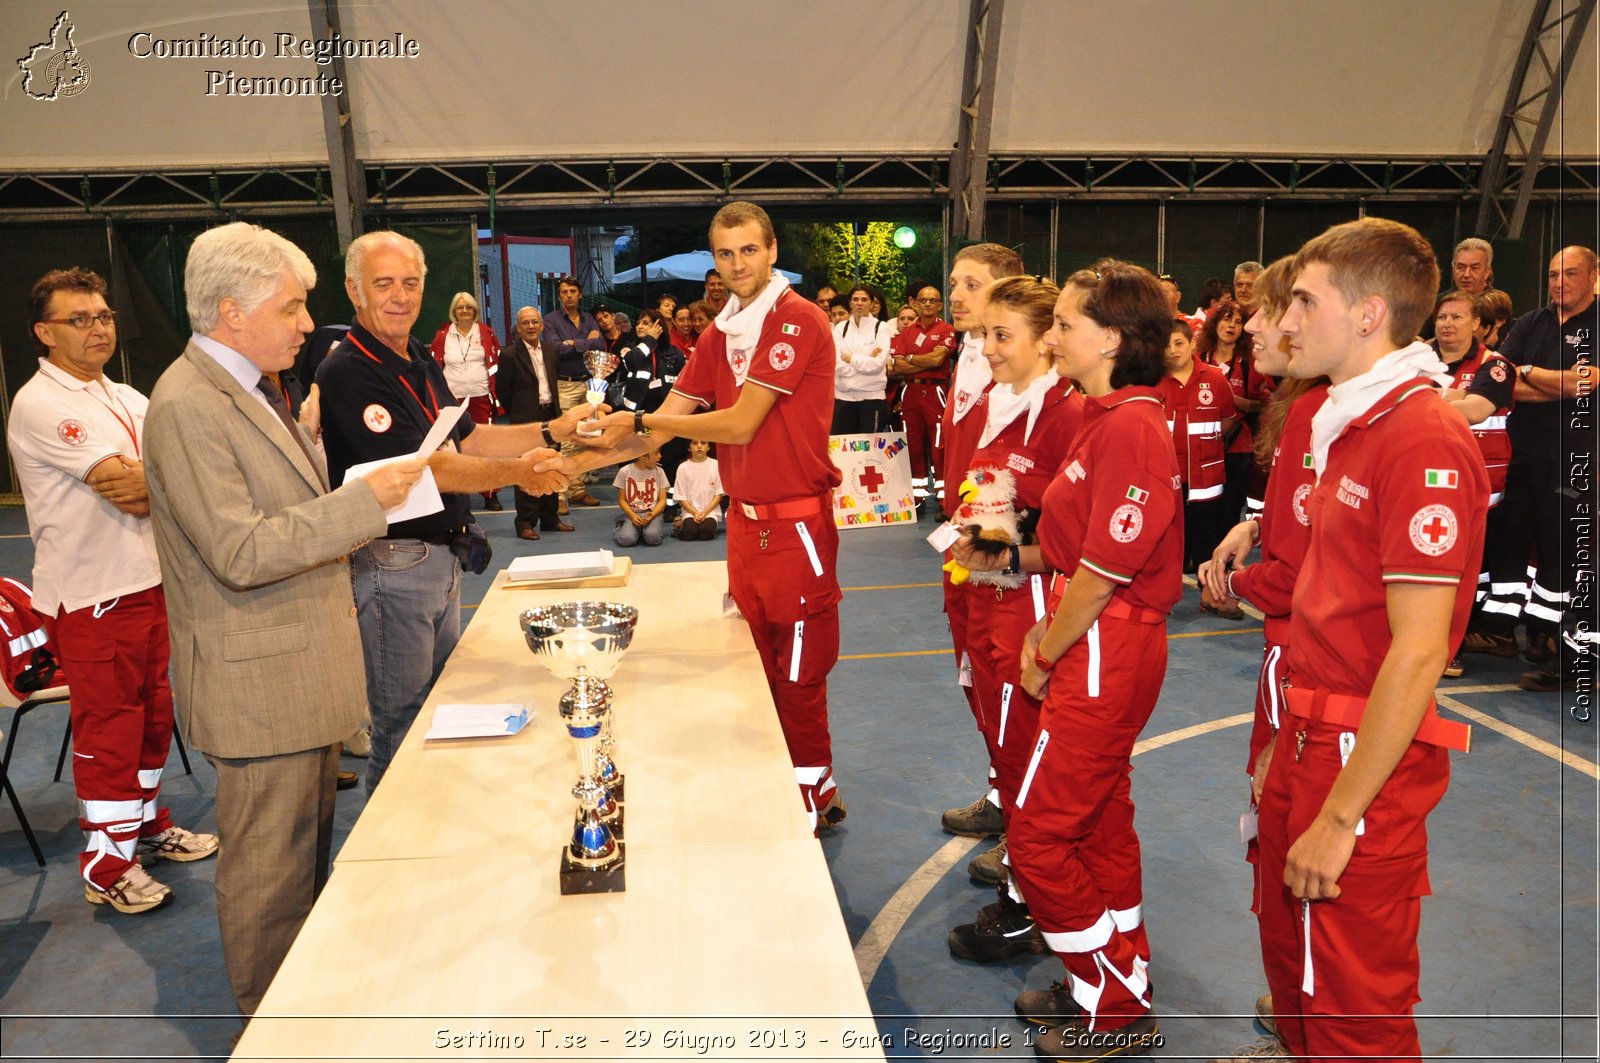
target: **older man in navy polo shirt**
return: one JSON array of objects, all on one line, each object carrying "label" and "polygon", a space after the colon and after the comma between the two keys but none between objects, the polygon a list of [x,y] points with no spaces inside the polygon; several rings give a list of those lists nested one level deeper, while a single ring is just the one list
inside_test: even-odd
[{"label": "older man in navy polo shirt", "polygon": [[[444,500],[443,512],[388,525],[387,533],[351,554],[351,573],[360,622],[373,733],[365,783],[369,792],[378,784],[460,635],[460,560],[453,550],[471,521],[469,496],[513,483],[534,496],[561,489],[564,476],[534,471],[539,460],[555,456],[550,447],[571,435],[580,410],[550,422],[513,425],[477,425],[464,416],[428,463]],[[353,241],[346,257],[346,289],[356,309],[356,324],[318,369],[323,434],[332,482],[338,485],[351,465],[415,451],[452,396],[439,367],[410,332],[419,315],[426,269],[422,250],[412,239],[382,230]]]}]

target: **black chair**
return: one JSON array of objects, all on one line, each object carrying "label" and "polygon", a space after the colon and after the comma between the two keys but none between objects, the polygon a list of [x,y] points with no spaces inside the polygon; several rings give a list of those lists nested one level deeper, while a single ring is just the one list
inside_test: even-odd
[{"label": "black chair", "polygon": [[[70,700],[70,690],[64,684],[28,693],[19,697],[5,686],[0,684],[0,707],[14,706],[11,728],[5,737],[4,753],[0,755],[0,782],[12,806],[35,857],[41,867],[47,866],[40,846],[29,824],[9,776],[9,768],[20,720],[28,712],[41,705],[66,702]],[[58,780],[60,768],[58,763]]]}]

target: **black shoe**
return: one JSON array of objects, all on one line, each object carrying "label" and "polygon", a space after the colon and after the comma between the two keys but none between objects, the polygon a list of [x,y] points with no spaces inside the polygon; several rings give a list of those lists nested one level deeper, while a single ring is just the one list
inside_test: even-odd
[{"label": "black shoe", "polygon": [[1517,642],[1514,635],[1482,631],[1468,631],[1460,648],[1463,653],[1487,654],[1492,656],[1508,658],[1517,656]]},{"label": "black shoe", "polygon": [[351,789],[355,787],[359,781],[359,775],[353,771],[338,770],[336,774],[336,789],[340,791]]},{"label": "black shoe", "polygon": [[1046,953],[1048,948],[1026,906],[1003,894],[999,902],[979,910],[975,923],[955,927],[947,937],[947,944],[953,957],[979,963],[994,963],[1021,955]]},{"label": "black shoe", "polygon": [[1518,687],[1523,690],[1546,693],[1557,692],[1570,692],[1577,689],[1576,677],[1561,672],[1552,667],[1526,672],[1519,678]]},{"label": "black shoe", "polygon": [[498,512],[503,511],[503,505],[497,495],[485,495],[485,509],[492,512]]},{"label": "black shoe", "polygon": [[1522,658],[1530,664],[1541,665],[1554,661],[1557,655],[1557,646],[1556,639],[1549,635],[1532,635],[1529,640],[1529,645],[1521,654]]},{"label": "black shoe", "polygon": [[942,814],[941,824],[945,832],[960,836],[981,837],[1001,834],[1004,830],[1004,821],[1000,809],[985,796],[962,808],[948,810]]},{"label": "black shoe", "polygon": [[1112,1030],[1099,1029],[1091,1031],[1082,1026],[1063,1026],[1048,1030],[1039,1035],[1034,1045],[1036,1055],[1066,1063],[1089,1063],[1093,1061],[1147,1054],[1151,1048],[1164,1046],[1154,1011],[1149,1011],[1125,1026]]},{"label": "black shoe", "polygon": [[1054,981],[1046,990],[1026,990],[1017,997],[1014,1003],[1014,1009],[1017,1015],[1024,1020],[1047,1029],[1068,1025],[1082,1025],[1082,1010],[1070,994],[1070,990],[1061,981]]}]

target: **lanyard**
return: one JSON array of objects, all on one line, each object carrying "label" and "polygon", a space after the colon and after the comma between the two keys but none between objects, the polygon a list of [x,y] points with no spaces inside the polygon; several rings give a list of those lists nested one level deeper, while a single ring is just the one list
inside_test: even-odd
[{"label": "lanyard", "polygon": [[122,409],[123,413],[127,415],[126,420],[102,398],[93,389],[93,384],[84,389],[87,393],[104,407],[118,422],[122,426],[129,436],[134,448],[136,458],[142,459],[139,443],[135,429],[134,418],[125,405],[113,393],[112,397]]},{"label": "lanyard", "polygon": [[[429,396],[429,400],[433,404],[431,413],[408,380],[402,375],[397,373],[396,377],[415,400],[430,424],[436,421],[440,408],[430,382],[425,382]],[[353,333],[349,335],[350,341],[367,357],[381,366],[383,361],[367,350]]]}]

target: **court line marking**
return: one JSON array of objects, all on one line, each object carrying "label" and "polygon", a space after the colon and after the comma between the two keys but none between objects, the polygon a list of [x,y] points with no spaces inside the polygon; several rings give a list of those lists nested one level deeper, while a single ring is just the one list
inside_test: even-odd
[{"label": "court line marking", "polygon": [[[955,837],[943,845],[906,879],[874,918],[853,950],[864,989],[869,989],[878,969],[901,929],[926,896],[951,867],[978,845],[982,839]],[[1133,756],[1194,737],[1250,722],[1255,717],[1252,711],[1200,723],[1141,740],[1134,745]]]},{"label": "court line marking", "polygon": [[841,591],[846,592],[929,588],[941,586],[940,582],[929,582],[925,583],[913,583],[882,585],[858,586],[841,587]]},{"label": "court line marking", "polygon": [[[938,655],[947,655],[953,653],[949,648],[914,651],[898,651],[862,654],[840,654],[837,659],[843,661]],[[1258,627],[1251,628],[1170,634],[1166,636],[1169,640],[1257,633],[1262,629]]]},{"label": "court line marking", "polygon": [[[1453,696],[1436,692],[1435,699],[1437,703],[1532,750],[1595,779],[1600,779],[1600,765],[1481,711],[1461,703]],[[1457,694],[1514,690],[1519,688],[1511,685],[1483,688],[1465,688],[1451,692]]]}]

